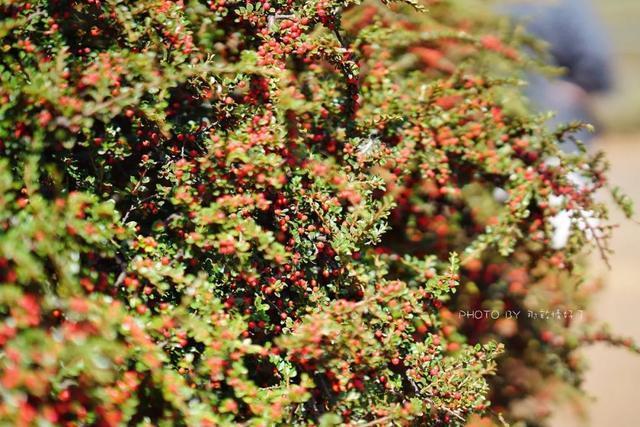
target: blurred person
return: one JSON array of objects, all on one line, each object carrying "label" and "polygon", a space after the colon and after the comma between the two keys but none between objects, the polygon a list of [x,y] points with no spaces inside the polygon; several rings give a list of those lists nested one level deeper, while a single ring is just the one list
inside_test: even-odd
[{"label": "blurred person", "polygon": [[[591,111],[590,104],[591,95],[608,92],[612,87],[613,77],[608,39],[589,0],[535,0],[525,3],[510,4],[507,8],[507,13],[513,18],[524,25],[531,34],[546,42],[552,59],[552,65],[564,68],[565,73],[562,77],[553,79],[539,74],[528,75],[529,84],[525,91],[534,108],[540,111],[554,111],[556,116],[548,123],[551,127],[576,120],[594,124],[596,119]],[[587,143],[593,138],[593,134],[585,130],[576,134],[577,139]],[[577,147],[568,140],[563,148],[567,151],[574,151]]]}]

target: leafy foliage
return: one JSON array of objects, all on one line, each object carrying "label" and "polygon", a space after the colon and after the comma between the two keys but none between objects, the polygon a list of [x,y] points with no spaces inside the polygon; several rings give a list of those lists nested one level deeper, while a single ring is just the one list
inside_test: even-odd
[{"label": "leafy foliage", "polygon": [[[606,211],[592,196],[605,182],[602,158],[564,154],[558,147],[559,133],[547,132],[542,120],[511,106],[518,70],[531,62],[518,51],[524,37],[482,13],[480,4],[460,1],[395,2],[312,0],[300,1],[37,0],[1,2],[0,111],[0,420],[16,425],[337,425],[460,425],[481,416],[538,422],[541,416],[522,409],[523,403],[543,393],[549,383],[578,388],[582,369],[575,354],[582,343],[607,338],[566,317],[531,318],[525,311],[583,310],[587,300],[576,261],[586,245],[606,248]],[[517,319],[459,316],[479,309],[523,312]],[[563,213],[571,222],[564,242],[554,242],[554,218]]]}]

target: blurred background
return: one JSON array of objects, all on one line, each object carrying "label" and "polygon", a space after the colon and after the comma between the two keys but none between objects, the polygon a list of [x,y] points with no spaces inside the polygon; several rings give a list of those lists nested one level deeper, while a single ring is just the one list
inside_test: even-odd
[{"label": "blurred background", "polygon": [[[603,27],[610,41],[614,74],[613,88],[610,93],[596,99],[594,105],[595,113],[601,124],[602,134],[594,140],[594,147],[605,151],[611,164],[611,180],[633,198],[636,208],[640,207],[640,0],[593,0],[595,11],[602,20]],[[560,408],[552,425],[559,427],[580,426],[605,426],[634,427],[640,425],[637,406],[640,402],[640,358],[626,351],[601,345],[597,345],[589,349],[586,356],[591,367],[586,379],[585,388],[594,399],[588,408],[587,419],[582,421],[572,416],[567,408]],[[617,333],[640,340],[640,276],[637,269],[640,262],[640,225],[627,221],[617,211],[613,219],[621,225],[615,233],[612,244],[615,254],[611,261],[611,270],[607,271],[598,260],[594,262],[594,267],[601,270],[607,284],[593,308],[602,320],[606,320]]]},{"label": "blurred background", "polygon": [[611,93],[596,102],[596,110],[608,133],[628,136],[631,144],[639,144],[638,138],[632,138],[634,132],[637,137],[640,133],[640,0],[592,0],[594,8],[602,22],[611,46],[615,76],[614,87]]},{"label": "blurred background", "polygon": [[[540,111],[557,111],[556,124],[576,120],[595,123],[598,133],[594,136],[585,131],[579,134],[580,139],[587,140],[590,149],[605,151],[611,166],[610,183],[618,186],[633,199],[636,209],[640,212],[640,0],[499,0],[500,10],[526,26],[529,32],[548,42],[553,62],[569,70],[562,80],[549,81],[534,73],[528,77],[527,96]],[[580,409],[567,397],[566,401],[558,404],[551,421],[551,427],[639,427],[638,405],[640,401],[640,357],[626,350],[599,344],[588,348],[585,353],[589,369],[583,386],[590,398]],[[605,287],[595,299],[592,308],[598,319],[608,324],[616,335],[640,340],[640,224],[627,220],[614,207],[611,220],[620,226],[614,233],[611,248],[616,252],[610,260],[611,270],[595,254],[590,264],[594,275],[603,279]],[[571,142],[563,145],[567,151],[573,151]]]},{"label": "blurred background", "polygon": [[[591,142],[592,148],[604,150],[611,164],[611,183],[619,186],[634,200],[637,210],[640,206],[640,0],[568,0],[574,3],[590,4],[599,28],[592,29],[607,37],[609,44],[608,52],[612,71],[611,87],[603,93],[589,95],[589,109],[598,126],[600,132]],[[577,417],[569,403],[558,407],[551,423],[553,427],[592,426],[640,427],[637,406],[640,402],[640,357],[624,350],[597,344],[587,350],[586,355],[590,368],[586,378],[585,389],[592,399],[588,404],[583,418]],[[593,306],[598,317],[608,323],[616,334],[630,337],[640,342],[640,276],[637,269],[640,264],[640,225],[626,220],[618,212],[614,212],[613,220],[621,226],[615,231],[612,246],[615,253],[611,260],[611,270],[607,269],[599,259],[593,258],[593,269],[604,279],[606,286]]]}]

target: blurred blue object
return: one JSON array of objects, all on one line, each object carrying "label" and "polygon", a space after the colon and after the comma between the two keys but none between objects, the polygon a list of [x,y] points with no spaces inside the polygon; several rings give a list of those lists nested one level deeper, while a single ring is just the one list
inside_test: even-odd
[{"label": "blurred blue object", "polygon": [[[526,27],[529,32],[548,43],[553,65],[565,68],[563,78],[551,80],[541,75],[530,75],[526,93],[535,108],[541,111],[556,111],[556,117],[550,122],[550,126],[577,120],[594,124],[595,118],[589,109],[589,95],[609,91],[612,87],[613,79],[611,53],[606,34],[590,2],[586,0],[538,0],[534,2],[513,4],[506,8],[508,14]],[[585,131],[575,136],[584,142],[591,140],[593,135]],[[566,148],[570,151],[576,148],[569,143]]]}]

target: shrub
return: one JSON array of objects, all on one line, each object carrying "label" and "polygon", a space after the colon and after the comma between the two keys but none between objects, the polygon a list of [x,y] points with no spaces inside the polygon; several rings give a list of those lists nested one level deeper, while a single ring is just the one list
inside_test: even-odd
[{"label": "shrub", "polygon": [[541,411],[530,412],[527,405],[549,389],[578,388],[583,368],[576,351],[591,340],[614,340],[575,318],[589,300],[578,259],[586,246],[606,251],[606,209],[594,200],[594,191],[606,185],[602,156],[564,155],[558,146],[572,127],[547,132],[542,120],[513,106],[517,71],[531,62],[519,49],[526,38],[481,12],[479,3],[438,1],[393,3],[321,0],[292,1],[35,0],[1,2],[0,232],[0,420],[12,425],[335,425],[459,425],[481,419],[541,422]]}]

